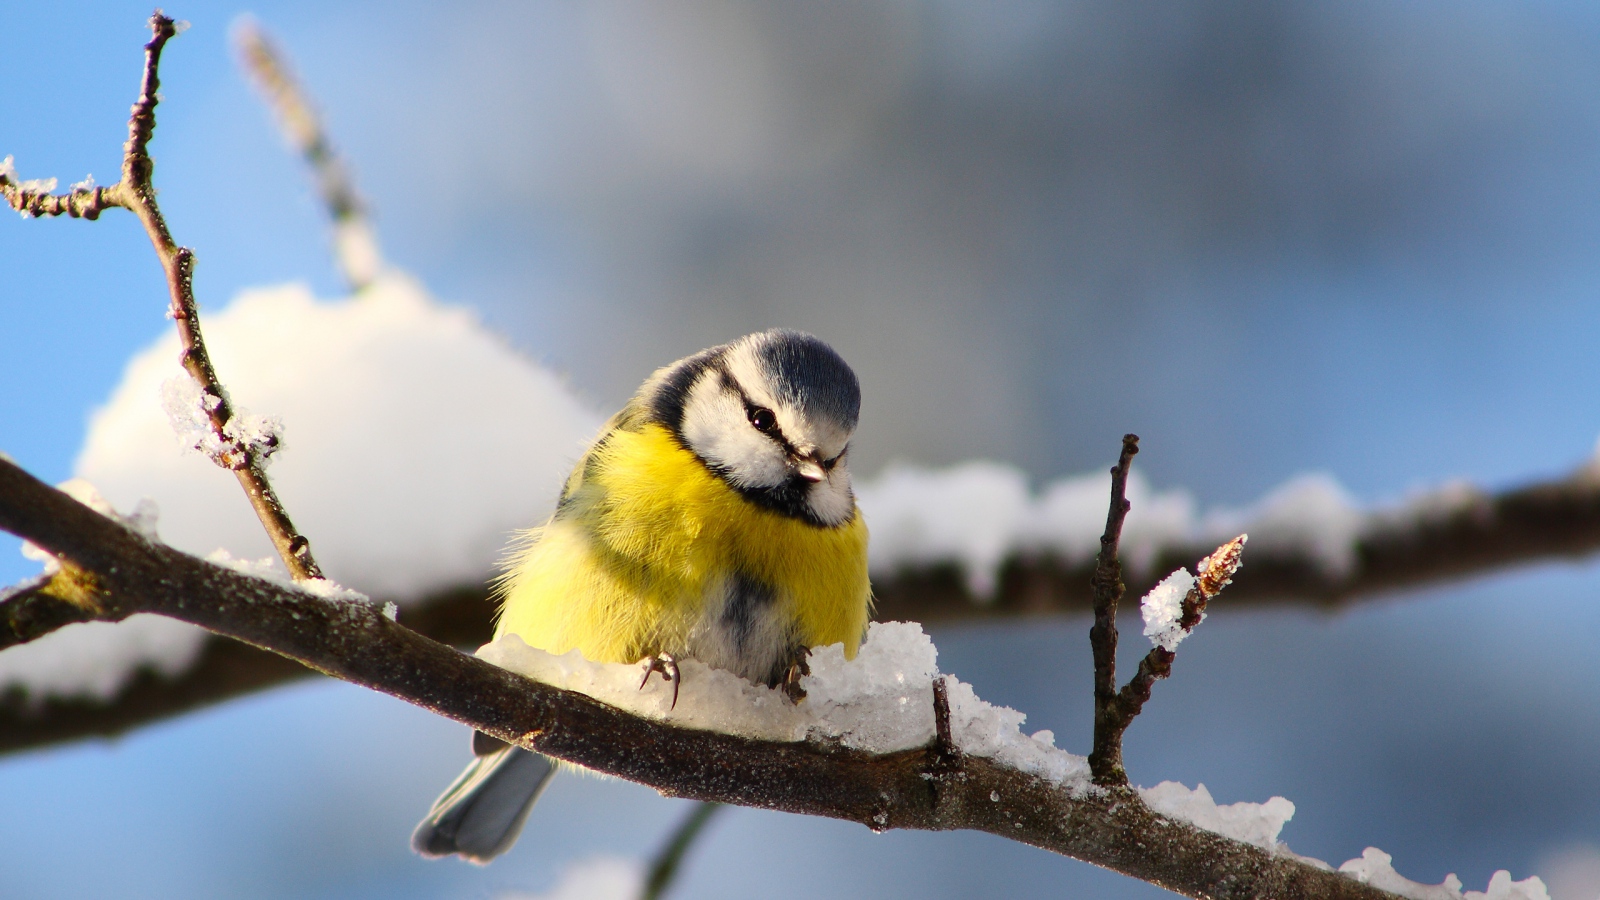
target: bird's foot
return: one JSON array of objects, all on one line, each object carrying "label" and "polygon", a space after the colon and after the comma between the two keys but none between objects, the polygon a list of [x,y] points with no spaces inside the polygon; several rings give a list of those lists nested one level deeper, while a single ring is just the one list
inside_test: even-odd
[{"label": "bird's foot", "polygon": [[644,675],[640,685],[640,690],[644,689],[652,674],[657,672],[661,673],[663,680],[672,684],[673,688],[673,695],[670,709],[675,709],[681,683],[681,675],[678,664],[674,656],[668,653],[660,653],[650,657],[646,662]]},{"label": "bird's foot", "polygon": [[797,704],[806,697],[806,692],[800,682],[802,678],[810,674],[809,665],[807,659],[811,650],[807,648],[800,648],[790,665],[783,679],[780,683],[780,687],[793,703]]}]

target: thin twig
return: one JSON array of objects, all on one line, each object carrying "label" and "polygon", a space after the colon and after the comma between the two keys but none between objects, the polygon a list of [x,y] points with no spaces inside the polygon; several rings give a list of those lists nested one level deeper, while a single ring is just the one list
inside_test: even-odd
[{"label": "thin twig", "polygon": [[352,291],[357,293],[371,283],[383,265],[363,201],[356,189],[348,166],[336,151],[312,102],[279,47],[255,21],[245,18],[235,30],[235,41],[241,64],[273,112],[282,132],[312,171],[321,200],[335,226],[335,259]]},{"label": "thin twig", "polygon": [[775,742],[679,727],[624,712],[579,693],[550,687],[429,640],[392,621],[373,605],[333,601],[234,571],[157,544],[35,479],[0,457],[0,526],[98,579],[106,617],[148,612],[176,618],[260,646],[341,679],[395,696],[508,742],[595,770],[645,784],[669,795],[851,820],[875,829],[982,830],[1100,865],[1187,895],[1222,899],[1394,898],[1354,879],[1157,814],[1129,791],[1086,791],[1046,780],[983,756],[963,756],[958,777],[947,778],[938,805],[930,795],[927,747],[881,754],[805,742]]},{"label": "thin twig", "polygon": [[963,771],[963,755],[953,737],[948,689],[948,675],[936,674],[932,683],[932,691],[935,732],[934,740],[929,749],[928,769],[929,773],[928,785],[933,805],[937,808],[949,797],[944,788],[953,779],[961,779]]},{"label": "thin twig", "polygon": [[56,579],[52,574],[43,574],[8,588],[0,589],[0,650],[16,645],[26,643],[66,625],[94,620],[98,616],[95,609],[58,597],[50,591]]},{"label": "thin twig", "polygon": [[155,110],[159,100],[159,60],[166,42],[179,32],[176,23],[158,10],[149,21],[153,39],[146,45],[141,90],[130,117],[119,183],[108,188],[74,189],[70,194],[48,199],[27,191],[0,173],[0,186],[12,208],[37,214],[96,217],[101,209],[119,205],[139,217],[163,266],[170,296],[169,316],[175,321],[182,345],[181,365],[199,386],[206,403],[211,432],[221,450],[212,457],[218,464],[233,471],[292,577],[302,580],[322,577],[307,540],[295,528],[263,470],[263,448],[233,433],[234,409],[217,376],[203,340],[192,282],[195,258],[192,251],[176,244],[160,211],[152,181],[154,163],[147,150],[156,125]]},{"label": "thin twig", "polygon": [[1130,434],[1124,436],[1118,463],[1111,471],[1112,481],[1106,526],[1093,578],[1094,598],[1094,623],[1090,631],[1094,668],[1094,692],[1095,706],[1093,748],[1088,758],[1096,783],[1103,785],[1127,785],[1127,779],[1123,768],[1115,716],[1116,694],[1116,653],[1118,637],[1115,621],[1117,605],[1124,591],[1118,548],[1124,519],[1131,506],[1125,496],[1126,484],[1133,456],[1138,452],[1138,436]]},{"label": "thin twig", "polygon": [[[1185,634],[1191,632],[1202,619],[1208,602],[1230,583],[1240,565],[1241,553],[1247,536],[1242,535],[1222,545],[1198,563],[1196,580],[1181,602],[1181,613],[1178,624]],[[1152,648],[1141,661],[1135,675],[1118,693],[1107,717],[1111,741],[1120,749],[1123,735],[1150,698],[1155,681],[1169,677],[1175,656],[1173,649],[1158,645]]]},{"label": "thin twig", "polygon": [[114,189],[90,184],[76,185],[66,194],[52,194],[54,181],[48,181],[37,187],[29,182],[17,182],[10,176],[8,166],[0,169],[0,192],[14,210],[32,217],[50,217],[64,215],[75,218],[97,219],[102,210],[122,206],[119,195]]},{"label": "thin twig", "polygon": [[725,808],[724,804],[713,802],[699,802],[677,827],[650,866],[640,900],[659,900],[671,885],[678,872],[681,861],[713,816]]}]

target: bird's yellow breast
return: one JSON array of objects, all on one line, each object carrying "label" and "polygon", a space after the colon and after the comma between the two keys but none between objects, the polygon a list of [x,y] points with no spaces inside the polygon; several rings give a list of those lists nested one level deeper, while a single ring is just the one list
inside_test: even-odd
[{"label": "bird's yellow breast", "polygon": [[866,628],[871,598],[867,570],[867,530],[858,512],[837,527],[821,527],[761,507],[741,497],[656,423],[633,430],[613,430],[593,449],[560,512],[545,526],[530,533],[528,546],[514,555],[503,582],[504,604],[496,635],[516,634],[530,645],[560,654],[576,648],[592,661],[631,662],[656,653],[689,654],[704,623],[707,603],[717,602],[730,578],[748,578],[772,589],[771,611],[804,647],[843,642],[847,657],[853,657]]}]

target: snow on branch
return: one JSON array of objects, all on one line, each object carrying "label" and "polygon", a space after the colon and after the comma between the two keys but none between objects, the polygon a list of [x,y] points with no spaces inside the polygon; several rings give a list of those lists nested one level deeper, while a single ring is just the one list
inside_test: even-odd
[{"label": "snow on branch", "polygon": [[[1191,498],[1179,491],[1157,493],[1131,475],[1127,489],[1136,506],[1127,523],[1128,586],[1138,592],[1150,589],[1162,575],[1197,558],[1233,534],[1251,533],[1252,563],[1229,590],[1226,605],[1338,604],[1395,591],[1465,579],[1513,567],[1558,560],[1579,560],[1600,552],[1600,467],[1590,460],[1570,475],[1495,492],[1457,483],[1422,492],[1391,506],[1360,508],[1327,476],[1305,476],[1289,482],[1249,509],[1197,512]],[[1074,499],[1070,515],[1064,498],[1107,489],[1105,474],[1064,479],[1029,495],[1020,472],[985,464],[990,496],[1012,493],[1019,499],[1007,517],[990,520],[1011,535],[992,551],[992,574],[974,579],[974,559],[956,545],[929,540],[919,552],[911,551],[930,531],[929,523],[949,516],[933,508],[944,472],[919,472],[920,486],[936,497],[917,504],[903,488],[904,472],[861,486],[860,501],[873,527],[874,546],[885,544],[873,562],[877,609],[886,617],[928,621],[1089,611],[1098,512]],[[992,583],[988,594],[974,588]]]},{"label": "snow on branch", "polygon": [[[884,679],[870,661],[839,665],[828,690],[818,689],[811,719],[759,738],[706,729],[707,722],[675,723],[676,711],[629,712],[581,693],[536,681],[429,640],[390,619],[372,604],[330,599],[180,553],[80,504],[0,458],[0,527],[37,544],[92,582],[96,618],[118,619],[147,612],[176,618],[258,646],[335,677],[389,694],[510,742],[677,796],[851,820],[872,828],[977,829],[1085,860],[1193,897],[1376,898],[1395,896],[1294,856],[1275,844],[1259,847],[1154,811],[1130,787],[1096,787],[1085,778],[1086,761],[1014,732],[1021,715],[982,704],[965,685],[947,686],[950,737],[944,740],[931,701],[934,681],[926,667],[913,667],[903,680]],[[580,681],[633,685],[629,703],[646,705],[663,699],[638,692],[636,668],[591,664],[522,647],[521,656]],[[930,698],[922,724],[884,725],[880,702],[894,694]],[[902,627],[885,646],[918,645]],[[692,716],[696,706],[686,693],[677,710]],[[907,664],[893,655],[878,658],[877,667]]]}]

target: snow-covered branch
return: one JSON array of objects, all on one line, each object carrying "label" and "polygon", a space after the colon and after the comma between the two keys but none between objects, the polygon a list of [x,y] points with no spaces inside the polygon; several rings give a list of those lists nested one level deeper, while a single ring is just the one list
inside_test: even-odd
[{"label": "snow-covered branch", "polygon": [[[1129,522],[1139,529],[1126,578],[1130,591],[1148,591],[1164,573],[1194,560],[1234,533],[1252,533],[1252,562],[1230,589],[1223,608],[1274,605],[1338,605],[1402,590],[1458,581],[1516,567],[1560,560],[1580,560],[1600,552],[1600,470],[1588,461],[1570,475],[1495,492],[1457,483],[1420,493],[1392,506],[1364,509],[1354,504],[1330,479],[1317,475],[1290,482],[1249,510],[1196,515],[1186,497],[1145,496],[1146,510],[1164,500],[1177,509],[1160,521]],[[1019,533],[994,556],[991,592],[984,594],[972,574],[982,570],[959,548],[885,560],[874,568],[877,608],[883,617],[939,621],[1088,611],[1091,607],[1092,538],[1042,540],[1025,530],[1030,520],[1048,512],[1052,493],[1083,478],[1049,486],[1034,506],[1018,511]],[[881,515],[875,522],[874,540],[885,532]],[[1006,481],[1012,477],[999,470],[989,480]],[[873,512],[870,495],[863,498],[863,507]]]},{"label": "snow-covered branch", "polygon": [[[1220,606],[1337,604],[1552,560],[1585,558],[1600,549],[1600,480],[1587,465],[1572,476],[1495,493],[1454,486],[1427,492],[1388,510],[1355,511],[1350,567],[1331,571],[1310,543],[1271,542],[1274,531],[1294,525],[1266,504],[1258,515],[1226,517],[1224,524],[1254,533],[1251,564],[1240,572]],[[120,732],[307,674],[305,670],[220,637],[207,637],[193,655],[193,667],[162,677],[149,675],[129,679],[100,697],[38,695],[0,703],[0,752]],[[876,619],[946,622],[1016,616],[1087,613],[1093,562],[1063,563],[1061,554],[1013,550],[1003,558],[992,596],[975,597],[957,556],[875,571]],[[475,647],[491,637],[493,606],[484,580],[433,590],[403,606],[401,618],[411,628],[455,647]],[[14,631],[0,630],[0,647],[27,641],[77,619],[73,608],[20,595],[0,599],[0,620]],[[1153,588],[1161,574],[1192,562],[1210,549],[1195,539],[1144,542],[1136,551],[1152,561],[1125,569],[1127,588],[1139,596]]]},{"label": "snow-covered branch", "polygon": [[[941,752],[939,739],[888,752],[860,749],[849,740],[773,740],[678,725],[623,711],[580,693],[547,685],[434,642],[398,624],[372,603],[326,598],[180,553],[92,510],[0,458],[0,527],[25,538],[93,581],[97,617],[118,619],[142,612],[177,618],[271,651],[335,677],[381,691],[508,741],[678,796],[851,820],[872,828],[977,829],[1062,853],[1195,897],[1374,898],[1394,896],[1294,856],[1273,841],[1263,848],[1155,812],[1130,788],[1100,788],[1087,781],[1087,763],[1030,738],[1024,748],[963,738]],[[981,700],[963,698],[963,714]]]}]

